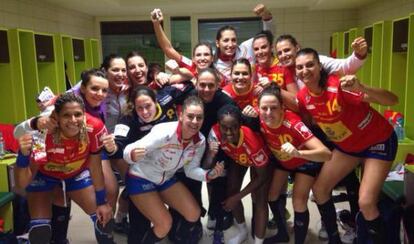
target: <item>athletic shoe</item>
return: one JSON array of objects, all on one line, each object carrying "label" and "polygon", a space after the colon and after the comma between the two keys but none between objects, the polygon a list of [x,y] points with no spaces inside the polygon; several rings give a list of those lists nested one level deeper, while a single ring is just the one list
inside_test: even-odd
[{"label": "athletic shoe", "polygon": [[116,233],[123,234],[127,235],[129,231],[130,226],[128,220],[126,216],[125,219],[124,217],[120,223],[115,223],[114,228],[114,230]]},{"label": "athletic shoe", "polygon": [[46,225],[39,225],[31,228],[29,231],[28,239],[31,244],[40,244],[49,243],[51,239],[52,234],[51,227],[49,224],[44,224]]},{"label": "athletic shoe", "polygon": [[341,236],[341,240],[342,242],[347,244],[351,244],[353,243],[355,238],[356,238],[356,234],[354,229],[352,228],[349,229],[345,231],[344,235]]},{"label": "athletic shoe", "polygon": [[224,235],[222,231],[215,231],[213,235],[213,244],[224,244]]},{"label": "athletic shoe", "polygon": [[209,215],[208,217],[207,224],[207,229],[212,230],[214,230],[216,225],[216,219],[213,217]]},{"label": "athletic shoe", "polygon": [[336,212],[337,216],[337,220],[339,224],[345,231],[351,229],[355,229],[355,223],[353,219],[352,218],[350,211],[345,209],[338,209]]},{"label": "athletic shoe", "polygon": [[318,234],[318,238],[323,241],[325,241],[329,239],[328,234],[325,227],[324,222],[323,224],[322,220],[319,220],[318,223],[319,226],[320,224],[320,228]]},{"label": "athletic shoe", "polygon": [[112,219],[104,226],[97,220],[95,223],[95,235],[96,239],[99,244],[115,244],[114,239],[112,233],[113,228],[114,224],[114,220]]},{"label": "athletic shoe", "polygon": [[243,229],[238,229],[238,233],[227,241],[227,244],[239,244],[245,241],[248,237],[248,232],[247,228],[241,228]]}]

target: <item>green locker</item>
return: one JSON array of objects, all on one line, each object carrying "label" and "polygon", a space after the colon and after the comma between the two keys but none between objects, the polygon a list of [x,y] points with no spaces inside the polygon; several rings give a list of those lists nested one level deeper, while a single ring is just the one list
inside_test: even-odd
[{"label": "green locker", "polygon": [[332,44],[331,44],[333,52],[334,51],[336,51],[336,57],[339,58],[343,58],[344,56],[344,32],[334,32],[332,36]]},{"label": "green locker", "polygon": [[99,40],[95,39],[90,39],[91,46],[92,58],[92,67],[99,68],[101,64],[102,61],[101,60],[100,43]]},{"label": "green locker", "polygon": [[409,18],[403,18],[392,21],[392,25],[391,60],[391,71],[390,76],[389,89],[397,95],[398,95],[400,103],[392,107],[393,110],[403,113],[405,113],[405,105],[407,82],[407,60],[408,38],[408,32]]},{"label": "green locker", "polygon": [[373,28],[372,26],[368,26],[363,29],[363,35],[367,43],[368,48],[368,52],[365,63],[361,69],[361,75],[360,77],[361,81],[370,86],[371,86],[371,77],[372,57],[372,46],[373,32]]},{"label": "green locker", "polygon": [[72,38],[68,36],[64,35],[59,35],[60,40],[61,38],[63,53],[64,69],[69,80],[72,86],[76,84],[77,80],[76,79],[75,66],[73,49]]},{"label": "green locker", "polygon": [[[409,16],[408,44],[407,51],[407,67],[409,67],[407,70],[407,76],[405,93],[405,108],[404,112],[405,120],[405,134],[407,138],[414,140],[414,96],[411,94],[414,90],[414,13]],[[400,103],[404,102],[400,98]]]},{"label": "green locker", "polygon": [[74,59],[75,75],[75,85],[81,78],[80,76],[82,72],[83,71],[89,67],[91,67],[91,65],[88,59],[91,60],[91,54],[86,52],[87,51],[84,39],[74,38],[72,38],[73,54]]}]

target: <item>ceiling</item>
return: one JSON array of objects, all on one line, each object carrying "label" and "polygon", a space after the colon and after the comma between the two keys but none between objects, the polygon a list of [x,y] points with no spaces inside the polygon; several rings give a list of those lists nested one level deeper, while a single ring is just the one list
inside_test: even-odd
[{"label": "ceiling", "polygon": [[151,10],[155,8],[160,8],[167,12],[175,15],[205,13],[234,12],[246,12],[253,8],[257,3],[261,2],[271,9],[298,7],[303,7],[312,10],[320,10],[349,9],[356,8],[375,1],[376,0],[265,0],[261,1],[253,0],[68,0],[38,0],[57,6],[81,12],[96,17],[103,17],[136,16],[148,15]]}]

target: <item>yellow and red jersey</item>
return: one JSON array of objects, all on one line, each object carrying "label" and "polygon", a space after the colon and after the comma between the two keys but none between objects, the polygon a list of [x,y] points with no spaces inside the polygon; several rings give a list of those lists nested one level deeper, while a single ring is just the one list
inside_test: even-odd
[{"label": "yellow and red jersey", "polygon": [[266,77],[270,80],[273,81],[278,84],[281,89],[287,90],[286,85],[296,82],[294,81],[295,73],[291,70],[286,68],[279,65],[278,64],[278,60],[274,59],[273,63],[268,67],[264,67],[260,65],[257,64],[255,65],[256,77],[258,79],[262,77]]}]

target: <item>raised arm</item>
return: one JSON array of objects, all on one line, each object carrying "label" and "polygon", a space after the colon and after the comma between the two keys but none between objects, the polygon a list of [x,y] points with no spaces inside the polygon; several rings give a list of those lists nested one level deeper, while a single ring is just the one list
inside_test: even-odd
[{"label": "raised arm", "polygon": [[181,60],[181,54],[175,50],[170,41],[166,35],[161,25],[161,24],[163,20],[163,15],[160,9],[154,9],[151,13],[151,18],[157,40],[161,48],[165,54],[168,58],[173,59],[178,62]]}]

